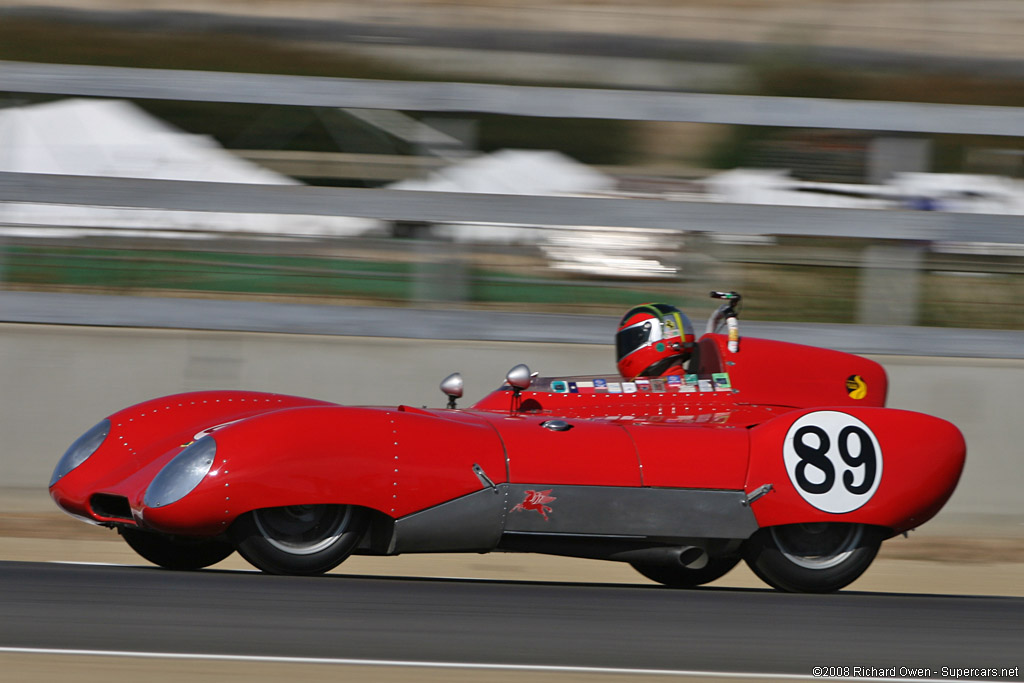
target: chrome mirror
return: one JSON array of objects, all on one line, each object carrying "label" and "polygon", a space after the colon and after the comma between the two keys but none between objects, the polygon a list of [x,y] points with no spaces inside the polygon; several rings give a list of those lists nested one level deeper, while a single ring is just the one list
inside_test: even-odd
[{"label": "chrome mirror", "polygon": [[523,364],[518,364],[509,370],[506,376],[506,382],[515,390],[522,391],[530,387],[534,378],[538,373],[532,373],[527,365]]},{"label": "chrome mirror", "polygon": [[464,387],[464,382],[460,373],[456,372],[446,377],[440,384],[440,389],[449,399],[447,407],[450,409],[456,409],[456,399],[463,397]]},{"label": "chrome mirror", "polygon": [[512,387],[513,393],[510,406],[510,414],[514,414],[520,409],[521,401],[521,393],[530,387],[534,379],[539,373],[531,372],[528,366],[524,364],[518,364],[509,370],[506,376],[506,383]]}]

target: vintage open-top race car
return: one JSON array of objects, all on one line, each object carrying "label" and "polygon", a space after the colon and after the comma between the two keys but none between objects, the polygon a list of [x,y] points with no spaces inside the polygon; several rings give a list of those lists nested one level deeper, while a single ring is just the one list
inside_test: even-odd
[{"label": "vintage open-top race car", "polygon": [[62,510],[85,521],[115,528],[133,549],[152,563],[172,569],[197,569],[217,563],[236,550],[261,571],[284,574],[321,574],[354,553],[385,555],[418,552],[534,552],[629,562],[647,578],[674,587],[694,587],[720,578],[742,559],[768,584],[787,591],[834,591],[852,582],[871,564],[882,541],[918,526],[934,516],[953,493],[965,461],[965,442],[955,425],[924,414],[885,408],[887,378],[879,363],[852,354],[738,335],[734,293],[715,293],[724,300],[678,373],[628,379],[618,375],[540,378],[523,364],[509,371],[504,385],[466,410],[456,407],[463,383],[456,373],[441,384],[450,401],[448,408],[353,407],[284,395],[238,391],[213,391],[183,394],[148,401],[108,416],[71,445],[54,470],[49,492]]}]

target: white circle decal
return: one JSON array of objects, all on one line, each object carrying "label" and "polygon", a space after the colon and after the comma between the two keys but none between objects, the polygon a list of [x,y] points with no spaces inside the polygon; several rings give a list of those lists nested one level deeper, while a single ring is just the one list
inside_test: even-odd
[{"label": "white circle decal", "polygon": [[803,499],[816,508],[829,513],[842,514],[861,508],[874,494],[882,477],[882,452],[876,437],[862,421],[845,413],[834,411],[817,411],[802,416],[793,423],[786,435],[783,451],[785,466],[790,479]]}]

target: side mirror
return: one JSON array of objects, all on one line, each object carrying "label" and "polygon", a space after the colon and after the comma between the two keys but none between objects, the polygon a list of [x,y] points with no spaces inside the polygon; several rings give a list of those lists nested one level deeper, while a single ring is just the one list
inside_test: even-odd
[{"label": "side mirror", "polygon": [[450,409],[456,409],[456,399],[463,397],[464,387],[464,382],[460,373],[456,372],[449,375],[440,383],[440,389],[449,399],[447,407]]},{"label": "side mirror", "polygon": [[532,373],[527,365],[523,364],[518,364],[509,370],[506,376],[506,383],[518,392],[529,388],[533,380],[537,373]]}]

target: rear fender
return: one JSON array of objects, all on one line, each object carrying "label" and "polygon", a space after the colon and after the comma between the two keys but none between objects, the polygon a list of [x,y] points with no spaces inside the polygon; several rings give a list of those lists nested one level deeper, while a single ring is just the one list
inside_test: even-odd
[{"label": "rear fender", "polygon": [[751,458],[746,484],[748,494],[770,484],[773,490],[750,503],[760,526],[813,522],[849,522],[880,526],[898,532],[913,528],[933,517],[953,493],[965,463],[966,445],[960,432],[952,423],[927,415],[897,409],[836,407],[793,411],[751,429]]},{"label": "rear fender", "polygon": [[701,338],[696,355],[697,372],[703,375],[727,371],[737,400],[743,403],[803,407],[823,405],[861,407],[884,407],[887,396],[888,383],[884,368],[875,361],[853,354],[811,346],[751,337],[742,337],[737,352],[729,352],[727,336],[719,334],[707,334]]}]

